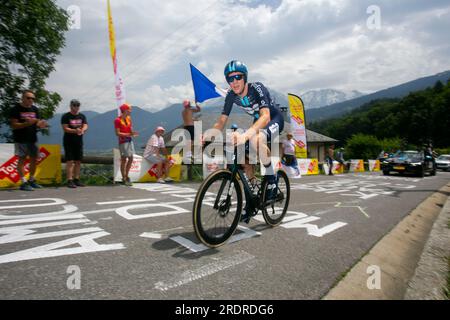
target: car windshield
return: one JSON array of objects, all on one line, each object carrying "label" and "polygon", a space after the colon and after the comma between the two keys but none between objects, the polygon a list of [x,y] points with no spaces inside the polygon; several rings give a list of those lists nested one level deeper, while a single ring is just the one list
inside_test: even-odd
[{"label": "car windshield", "polygon": [[401,160],[420,161],[421,161],[422,157],[422,154],[416,151],[400,151],[395,154],[395,157]]},{"label": "car windshield", "polygon": [[450,155],[442,155],[438,157],[437,160],[443,160],[450,161]]}]

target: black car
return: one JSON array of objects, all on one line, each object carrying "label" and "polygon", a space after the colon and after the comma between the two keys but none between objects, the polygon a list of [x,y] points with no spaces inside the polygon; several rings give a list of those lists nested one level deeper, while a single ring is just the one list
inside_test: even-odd
[{"label": "black car", "polygon": [[417,151],[400,151],[395,153],[393,157],[385,159],[381,163],[381,169],[384,175],[388,175],[392,172],[397,172],[401,174],[412,174],[420,177],[424,177],[427,172],[431,175],[436,175],[436,168],[434,160],[430,157],[426,157],[423,152]]}]

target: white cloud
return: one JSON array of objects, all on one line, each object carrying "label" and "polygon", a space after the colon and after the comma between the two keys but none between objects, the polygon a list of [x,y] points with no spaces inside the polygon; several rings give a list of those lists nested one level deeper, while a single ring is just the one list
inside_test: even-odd
[{"label": "white cloud", "polygon": [[[450,25],[450,3],[443,1],[399,0],[395,2],[384,0],[377,1],[381,11],[381,30],[368,30],[366,25],[367,15],[366,10],[372,1],[328,0],[252,0],[238,1],[228,0],[144,1],[111,0],[117,42],[119,65],[124,80],[127,97],[132,104],[148,108],[157,109],[193,96],[189,67],[190,61],[219,86],[226,87],[223,77],[223,67],[230,59],[242,59],[249,67],[251,81],[260,81],[281,92],[303,92],[310,89],[334,88],[348,90],[373,91],[450,69],[448,58],[450,51],[448,29]],[[82,9],[82,29],[67,32],[67,46],[58,60],[57,67],[48,82],[48,88],[62,94],[64,110],[70,98],[76,97],[85,102],[84,106],[94,106],[100,111],[114,109],[112,62],[109,53],[105,2],[88,0],[58,0],[63,9],[74,4]]]}]

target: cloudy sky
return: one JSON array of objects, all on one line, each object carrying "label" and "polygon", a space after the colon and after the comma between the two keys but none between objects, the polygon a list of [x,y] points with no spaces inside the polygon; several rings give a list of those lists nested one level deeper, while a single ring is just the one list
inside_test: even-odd
[{"label": "cloudy sky", "polygon": [[[249,68],[249,81],[258,81],[282,93],[301,93],[309,90],[331,88],[342,90],[357,90],[368,93],[450,69],[450,2],[446,0],[204,0],[110,0],[115,28],[119,67],[125,86],[127,100],[134,105],[155,110],[194,96],[190,76],[189,63],[193,64],[220,87],[227,88],[223,75],[223,67],[229,60],[238,59],[246,63]],[[66,111],[69,99],[79,98],[83,108],[103,112],[115,108],[113,68],[110,56],[107,23],[106,0],[56,0],[57,4],[65,9],[75,5],[81,10],[80,28],[69,30],[66,36],[66,45],[47,84],[48,89],[61,93],[63,100],[58,112]]]}]

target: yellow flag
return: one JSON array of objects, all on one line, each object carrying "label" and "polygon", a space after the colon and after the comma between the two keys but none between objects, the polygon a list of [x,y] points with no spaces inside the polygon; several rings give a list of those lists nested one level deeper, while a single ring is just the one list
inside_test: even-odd
[{"label": "yellow flag", "polygon": [[108,0],[107,2],[108,22],[109,37],[110,45],[110,49],[111,55],[113,62],[115,59],[116,52],[115,45],[115,34],[110,5],[110,1]]},{"label": "yellow flag", "polygon": [[[124,84],[118,69],[117,54],[115,42],[115,35],[114,28],[111,11],[110,2],[109,0],[107,2],[108,23],[109,37],[110,45],[110,49],[113,65],[115,80],[115,92],[117,108],[119,108],[126,101],[125,96]],[[117,114],[120,114],[119,109]]]},{"label": "yellow flag", "polygon": [[305,119],[304,106],[303,102],[300,97],[293,94],[288,94],[288,99],[291,116],[291,129],[293,137],[295,141],[296,157],[307,159],[307,145],[306,132]]}]

